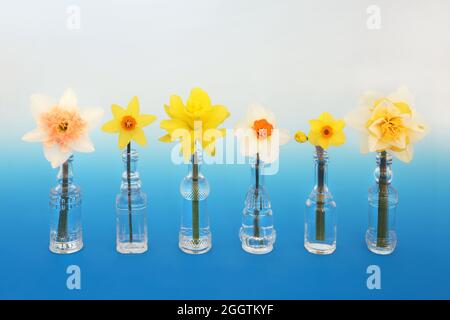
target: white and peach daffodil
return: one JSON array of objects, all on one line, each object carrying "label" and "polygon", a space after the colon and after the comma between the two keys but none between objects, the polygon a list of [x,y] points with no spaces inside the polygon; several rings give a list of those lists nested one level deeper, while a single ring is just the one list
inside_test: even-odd
[{"label": "white and peach daffodil", "polygon": [[251,106],[248,111],[246,118],[238,122],[234,129],[234,133],[240,144],[240,151],[242,156],[249,157],[256,157],[258,154],[260,160],[266,163],[273,163],[279,158],[279,147],[289,142],[290,136],[286,130],[278,128],[275,115],[270,111],[261,106]]},{"label": "white and peach daffodil", "polygon": [[361,153],[388,151],[394,155],[400,160],[407,163],[411,161],[413,157],[413,144],[423,138],[429,131],[428,127],[423,121],[420,116],[412,107],[413,99],[410,93],[406,87],[402,87],[393,93],[387,96],[374,93],[366,93],[362,99],[362,106],[358,109],[349,114],[346,118],[348,125],[361,132],[362,136],[361,143]]},{"label": "white and peach daffodil", "polygon": [[92,108],[79,110],[75,94],[71,89],[67,89],[64,93],[59,102],[55,102],[50,98],[41,94],[36,94],[31,96],[31,111],[38,127],[23,136],[22,140],[29,142],[39,142],[43,143],[45,157],[51,164],[53,168],[60,166],[69,159],[74,152],[83,152],[87,153],[95,150],[92,142],[88,135],[89,131],[97,125],[103,116],[103,110],[100,108]]}]

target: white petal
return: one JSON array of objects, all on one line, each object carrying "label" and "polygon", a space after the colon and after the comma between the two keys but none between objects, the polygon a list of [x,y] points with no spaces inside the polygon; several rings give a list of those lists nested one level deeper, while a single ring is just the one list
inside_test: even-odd
[{"label": "white petal", "polygon": [[51,107],[56,106],[56,103],[49,97],[45,95],[41,94],[33,94],[30,98],[30,102],[31,106],[30,106],[33,117],[38,121],[41,115],[41,114],[46,112],[50,110]]},{"label": "white petal", "polygon": [[403,102],[407,103],[410,107],[415,104],[414,103],[414,98],[407,87],[405,86],[400,86],[395,92],[391,93],[388,97],[391,101],[398,102]]},{"label": "white petal", "polygon": [[74,150],[74,151],[87,153],[94,152],[95,150],[94,146],[91,140],[87,134],[86,134],[79,138],[78,140],[74,141],[70,144],[70,148]]},{"label": "white petal", "polygon": [[359,102],[361,107],[363,107],[369,109],[369,110],[374,107],[374,105],[375,101],[381,98],[382,96],[380,93],[372,91],[366,91],[361,97]]},{"label": "white petal", "polygon": [[407,141],[406,136],[405,134],[401,134],[400,136],[390,142],[391,146],[401,149],[405,149],[407,146]]},{"label": "white petal", "polygon": [[240,152],[242,156],[247,157],[252,157],[256,155],[257,151],[257,147],[258,143],[256,137],[248,134],[243,136],[239,139],[240,148]]},{"label": "white petal", "polygon": [[245,133],[249,128],[248,123],[247,125],[247,120],[239,120],[236,124],[233,129],[233,133],[236,137],[237,136],[241,135],[241,133]]},{"label": "white petal", "polygon": [[64,93],[59,102],[59,107],[63,108],[64,109],[73,111],[74,110],[78,110],[77,105],[77,99],[75,94],[73,90],[71,89],[66,89]]},{"label": "white petal", "polygon": [[275,115],[269,110],[260,105],[255,104],[250,106],[248,111],[247,118],[248,122],[252,124],[253,124],[255,120],[265,119],[276,128],[276,126],[277,128]]},{"label": "white petal", "polygon": [[364,107],[362,108],[358,108],[345,116],[344,120],[347,125],[361,132],[365,132],[367,131],[366,126],[367,121],[370,119],[371,115],[370,109],[368,107]]},{"label": "white petal", "polygon": [[370,134],[368,141],[368,147],[370,152],[377,152],[381,150],[385,150],[385,149],[389,148],[389,145],[387,143],[383,142],[379,139],[378,138],[371,135]]},{"label": "white petal", "polygon": [[403,125],[408,128],[409,132],[408,132],[412,143],[416,142],[422,139],[429,133],[430,129],[428,125],[424,122],[422,115],[421,115],[414,111],[413,115],[414,115],[413,119],[407,118],[403,118]]},{"label": "white petal", "polygon": [[360,151],[362,154],[366,154],[369,153],[369,146],[368,142],[369,140],[369,136],[367,134],[361,133],[360,136]]},{"label": "white petal", "polygon": [[22,138],[23,141],[30,142],[40,142],[44,141],[46,137],[46,133],[41,129],[40,128],[36,128],[31,131],[25,134]]},{"label": "white petal", "polygon": [[277,150],[272,150],[274,151],[269,150],[265,150],[260,152],[260,158],[262,162],[269,164],[273,163],[278,160],[279,156],[279,149]]},{"label": "white petal", "polygon": [[284,129],[279,129],[279,144],[280,146],[285,144],[289,142],[291,137],[288,131]]},{"label": "white petal", "polygon": [[249,108],[247,113],[248,119],[253,121],[262,118],[264,118],[266,115],[265,108],[260,105],[256,104],[252,104]]},{"label": "white petal", "polygon": [[382,134],[381,133],[381,129],[379,125],[384,121],[384,118],[379,118],[379,119],[373,122],[367,129],[369,133],[378,138],[380,138]]},{"label": "white petal", "polygon": [[278,159],[279,155],[279,142],[271,138],[261,141],[258,144],[258,152],[262,161],[266,163],[272,163],[276,161]]},{"label": "white petal", "polygon": [[60,145],[54,145],[49,147],[45,146],[44,147],[44,154],[46,158],[51,164],[53,168],[56,168],[60,166],[69,159],[69,158],[72,154],[72,152],[62,152],[59,146]]},{"label": "white petal", "polygon": [[104,114],[104,110],[101,108],[86,108],[81,110],[80,111],[80,115],[83,120],[86,121],[88,126],[88,130],[91,130],[97,126],[100,122]]},{"label": "white petal", "polygon": [[399,152],[392,152],[399,160],[403,162],[408,163],[412,160],[414,154],[412,145],[408,145],[407,149],[403,151]]}]

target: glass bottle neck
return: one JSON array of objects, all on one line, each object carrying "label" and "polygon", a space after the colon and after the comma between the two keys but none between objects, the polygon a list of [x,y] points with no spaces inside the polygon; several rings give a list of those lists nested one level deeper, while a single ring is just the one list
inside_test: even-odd
[{"label": "glass bottle neck", "polygon": [[316,147],[316,151],[314,155],[315,167],[315,189],[320,192],[324,192],[327,190],[328,170],[328,155],[326,151],[319,147]]},{"label": "glass bottle neck", "polygon": [[72,184],[73,182],[73,154],[66,162],[61,165],[58,173],[57,178],[59,182],[63,187],[63,188],[68,186]]},{"label": "glass bottle neck", "polygon": [[392,155],[386,152],[387,151],[381,151],[383,152],[378,152],[377,155],[376,160],[377,166],[374,173],[375,179],[377,183],[381,183],[390,184],[392,181],[393,176],[392,167]]},{"label": "glass bottle neck", "polygon": [[188,169],[189,175],[190,175],[194,178],[192,179],[198,179],[200,172],[201,163],[202,161],[201,152],[197,151],[195,151],[191,156],[191,157]]},{"label": "glass bottle neck", "polygon": [[137,170],[138,154],[136,150],[127,148],[122,154],[122,159],[124,167],[124,171],[122,175],[122,179],[121,190],[139,191],[141,184],[139,174]]},{"label": "glass bottle neck", "polygon": [[251,169],[251,184],[253,187],[257,187],[259,188],[264,186],[265,180],[265,176],[264,172],[265,164],[260,159],[258,154],[253,160],[252,158]]}]

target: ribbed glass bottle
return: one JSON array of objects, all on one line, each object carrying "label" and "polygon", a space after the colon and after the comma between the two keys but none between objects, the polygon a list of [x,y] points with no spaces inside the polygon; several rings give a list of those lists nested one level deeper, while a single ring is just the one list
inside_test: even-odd
[{"label": "ribbed glass bottle", "polygon": [[79,187],[73,183],[73,173],[72,169],[73,163],[73,156],[71,156],[61,167],[57,176],[59,184],[50,190],[50,207],[51,211],[50,232],[50,243],[49,248],[51,252],[59,254],[67,254],[74,253],[82,249],[83,245],[81,211],[81,192]]},{"label": "ribbed glass bottle", "polygon": [[377,254],[384,255],[391,254],[395,249],[397,243],[396,224],[396,214],[398,203],[398,194],[396,190],[391,184],[393,176],[392,167],[392,156],[386,152],[378,152],[376,160],[377,166],[374,173],[375,179],[375,184],[369,190],[368,203],[369,201],[369,222],[368,229],[366,233],[366,242],[369,250]]},{"label": "ribbed glass bottle", "polygon": [[128,254],[138,254],[146,252],[148,248],[147,221],[147,198],[146,193],[142,192],[140,175],[137,170],[138,154],[136,150],[129,149],[123,152],[122,157],[124,164],[124,171],[122,175],[122,181],[119,193],[116,198],[116,248],[119,253]]}]

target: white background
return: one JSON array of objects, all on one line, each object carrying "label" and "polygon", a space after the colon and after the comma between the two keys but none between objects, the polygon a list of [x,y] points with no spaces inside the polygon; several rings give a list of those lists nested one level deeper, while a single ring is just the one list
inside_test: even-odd
[{"label": "white background", "polygon": [[[233,1],[206,0],[148,1],[49,1],[2,1],[0,5],[0,133],[9,132],[6,138],[15,140],[34,125],[28,112],[30,95],[39,91],[58,98],[66,87],[75,88],[81,106],[103,106],[106,111],[113,102],[125,105],[133,95],[139,95],[143,111],[164,117],[163,104],[168,102],[170,94],[176,93],[186,98],[192,86],[200,86],[209,92],[213,102],[226,104],[233,114],[225,125],[231,129],[249,103],[260,102],[276,111],[281,126],[293,131],[307,128],[306,120],[326,110],[340,117],[357,106],[359,95],[368,88],[388,93],[404,83],[416,96],[416,108],[424,114],[433,128],[432,136],[436,138],[447,133],[450,122],[450,0],[387,0],[369,1],[361,0],[277,1],[273,0]],[[369,30],[366,25],[369,17],[366,11],[371,4],[381,8],[381,30]],[[81,9],[80,30],[70,30],[67,26],[69,15],[66,11],[73,4]],[[162,134],[157,126],[151,126],[155,137]]]}]

